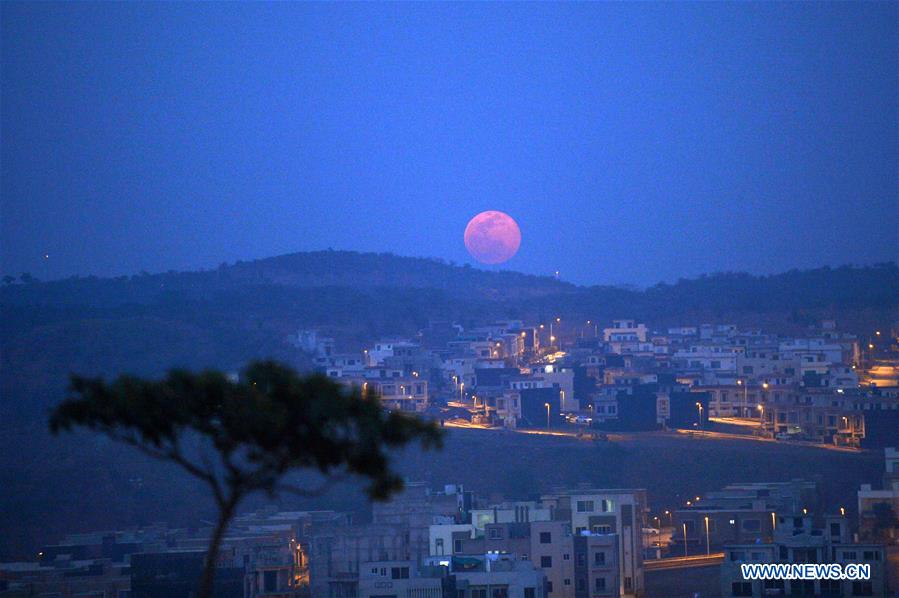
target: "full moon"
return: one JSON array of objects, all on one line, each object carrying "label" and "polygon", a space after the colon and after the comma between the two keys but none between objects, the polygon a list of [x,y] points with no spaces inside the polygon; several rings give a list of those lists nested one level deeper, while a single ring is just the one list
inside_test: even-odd
[{"label": "full moon", "polygon": [[481,263],[490,264],[497,264],[505,262],[515,255],[519,248],[521,240],[521,232],[515,220],[505,212],[491,210],[479,213],[468,222],[464,234],[464,242],[467,249],[472,256]]}]

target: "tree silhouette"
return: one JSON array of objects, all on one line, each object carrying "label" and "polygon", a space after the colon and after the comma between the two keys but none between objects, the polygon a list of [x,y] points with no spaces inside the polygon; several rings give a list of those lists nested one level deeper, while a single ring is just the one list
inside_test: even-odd
[{"label": "tree silhouette", "polygon": [[[368,478],[367,494],[374,500],[384,500],[402,488],[402,479],[390,468],[388,450],[417,440],[426,448],[440,448],[443,434],[436,425],[402,413],[385,411],[376,396],[362,395],[358,389],[349,389],[321,375],[301,377],[294,370],[271,361],[251,363],[240,382],[231,380],[216,370],[197,373],[173,370],[162,381],[123,376],[108,384],[102,380],[71,376],[71,396],[55,408],[49,420],[52,433],[85,427],[132,446],[157,459],[174,462],[210,487],[219,512],[210,542],[200,586],[200,598],[212,597],[215,567],[220,544],[239,503],[250,493],[262,491],[273,497],[282,491],[304,496],[320,495],[335,480],[346,474]],[[285,482],[286,473],[299,469],[317,470],[326,481],[317,488],[296,487]]]}]

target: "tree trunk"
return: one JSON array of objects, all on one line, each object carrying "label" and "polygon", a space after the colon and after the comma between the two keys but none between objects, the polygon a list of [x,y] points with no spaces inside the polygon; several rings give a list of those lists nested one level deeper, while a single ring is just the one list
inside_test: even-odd
[{"label": "tree trunk", "polygon": [[199,598],[213,598],[214,594],[214,580],[217,558],[220,548],[221,543],[235,510],[238,501],[238,497],[233,497],[225,503],[221,505],[218,520],[209,544],[200,585]]}]

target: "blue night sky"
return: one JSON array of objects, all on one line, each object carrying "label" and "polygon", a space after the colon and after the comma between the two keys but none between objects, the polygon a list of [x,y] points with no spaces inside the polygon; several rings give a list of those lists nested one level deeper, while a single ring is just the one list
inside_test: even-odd
[{"label": "blue night sky", "polygon": [[470,262],[461,237],[469,217],[496,208],[514,216],[522,228],[522,249],[505,267],[585,283],[650,283],[725,269],[767,274],[792,268],[894,260],[897,248],[897,3],[418,4],[2,3],[2,272],[48,277],[214,267],[223,262],[326,248],[378,251]]}]

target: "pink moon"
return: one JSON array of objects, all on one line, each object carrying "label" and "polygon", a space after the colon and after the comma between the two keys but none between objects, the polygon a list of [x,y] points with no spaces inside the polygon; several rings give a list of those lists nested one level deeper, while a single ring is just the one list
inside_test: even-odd
[{"label": "pink moon", "polygon": [[515,220],[507,214],[500,211],[491,210],[479,213],[468,222],[464,234],[464,242],[467,249],[472,256],[481,263],[490,264],[499,264],[507,261],[516,254],[520,246],[521,238],[521,232]]}]

